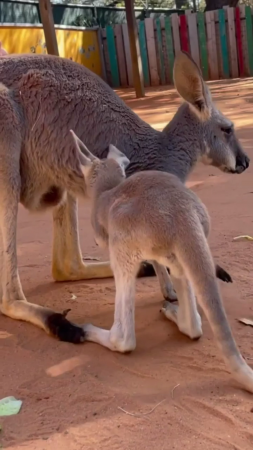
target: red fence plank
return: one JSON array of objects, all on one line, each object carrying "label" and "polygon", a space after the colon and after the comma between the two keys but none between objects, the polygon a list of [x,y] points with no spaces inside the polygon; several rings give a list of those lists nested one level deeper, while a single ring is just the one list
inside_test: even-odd
[{"label": "red fence plank", "polygon": [[243,76],[244,74],[244,69],[243,54],[242,37],[242,33],[240,15],[240,7],[236,7],[235,10],[235,19],[236,35],[238,59],[239,67],[239,72],[240,76]]},{"label": "red fence plank", "polygon": [[182,50],[187,52],[189,53],[188,33],[187,22],[187,20],[186,15],[180,15],[180,30],[181,48]]}]

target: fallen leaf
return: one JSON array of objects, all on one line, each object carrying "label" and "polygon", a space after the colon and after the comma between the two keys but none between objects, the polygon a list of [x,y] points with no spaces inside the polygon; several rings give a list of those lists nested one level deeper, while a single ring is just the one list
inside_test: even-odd
[{"label": "fallen leaf", "polygon": [[71,297],[72,300],[74,300],[78,297],[74,294],[72,294]]},{"label": "fallen leaf", "polygon": [[244,318],[240,318],[239,320],[238,318],[238,321],[248,326],[252,326],[253,328],[253,320],[251,319]]},{"label": "fallen leaf", "polygon": [[11,397],[2,398],[4,399],[0,400],[0,416],[9,416],[18,414],[20,410],[22,405],[22,401],[20,400],[15,399],[15,397],[9,396]]},{"label": "fallen leaf", "polygon": [[244,240],[253,241],[253,237],[252,237],[248,235],[241,235],[236,237],[235,237],[231,240],[235,241]]}]

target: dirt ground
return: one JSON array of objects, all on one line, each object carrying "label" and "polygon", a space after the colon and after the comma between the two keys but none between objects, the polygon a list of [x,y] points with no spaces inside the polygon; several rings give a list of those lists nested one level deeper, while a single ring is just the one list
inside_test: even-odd
[{"label": "dirt ground", "polygon": [[[253,396],[239,389],[226,369],[207,322],[203,317],[204,336],[197,342],[192,342],[178,332],[175,326],[161,316],[159,311],[162,299],[157,280],[152,278],[137,282],[136,316],[137,350],[131,355],[122,355],[113,353],[97,345],[89,343],[77,346],[56,341],[32,325],[19,322],[0,316],[0,398],[12,395],[23,400],[22,411],[16,416],[0,419],[0,447],[9,449],[40,450],[182,450],[253,450]],[[253,259],[252,242],[232,242],[233,237],[240,234],[253,234],[253,161],[248,171],[241,175],[227,175],[213,168],[199,165],[191,176],[189,184],[208,207],[212,220],[211,246],[215,259],[230,272],[234,280],[232,285],[221,284],[224,302],[235,337],[243,354],[253,367],[253,328],[243,326],[235,320],[242,316],[253,318]],[[50,215],[32,216],[20,207],[18,231],[18,250],[20,274],[24,290],[29,301],[53,307],[57,312],[71,307],[70,319],[80,323],[87,322],[109,328],[112,324],[114,305],[114,284],[112,280],[55,284],[52,280],[50,269],[51,256],[52,224]],[[252,144],[253,140],[252,120],[253,80],[210,83],[213,96],[220,109],[235,122],[241,142],[253,160]],[[132,90],[118,92],[131,107],[155,128],[162,129],[175,112],[179,104],[178,96],[172,88],[149,90],[145,99],[136,101]],[[94,244],[89,218],[89,204],[81,203],[79,212],[82,249],[85,256],[107,258]]]}]

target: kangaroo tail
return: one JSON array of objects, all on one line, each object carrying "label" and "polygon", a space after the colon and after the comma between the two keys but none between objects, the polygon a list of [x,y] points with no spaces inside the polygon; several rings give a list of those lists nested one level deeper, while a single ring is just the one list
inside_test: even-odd
[{"label": "kangaroo tail", "polygon": [[192,284],[198,301],[203,309],[222,353],[225,361],[233,376],[241,385],[245,389],[253,393],[253,371],[247,364],[243,358],[234,340],[226,315],[216,279],[216,271],[212,256],[201,225],[197,217],[189,217],[185,220],[188,224],[184,222],[184,231],[179,237],[175,246],[175,253],[177,258],[183,269],[185,274]]}]

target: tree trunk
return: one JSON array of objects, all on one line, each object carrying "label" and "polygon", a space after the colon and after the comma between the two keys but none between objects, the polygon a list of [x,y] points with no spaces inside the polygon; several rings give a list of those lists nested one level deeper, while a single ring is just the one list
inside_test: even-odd
[{"label": "tree trunk", "polygon": [[224,5],[225,6],[236,7],[239,1],[240,0],[206,0],[206,4],[205,11],[210,11],[220,9],[222,9]]},{"label": "tree trunk", "polygon": [[52,10],[52,6],[50,0],[39,0],[39,9],[45,37],[47,50],[48,54],[59,56],[58,46],[55,29],[54,26],[54,20]]},{"label": "tree trunk", "polygon": [[132,66],[134,86],[136,94],[136,98],[141,98],[145,97],[143,74],[142,64],[140,54],[140,50],[138,36],[138,30],[135,16],[134,7],[134,0],[125,0],[125,4],[127,24],[129,39],[131,56],[132,62]]}]

